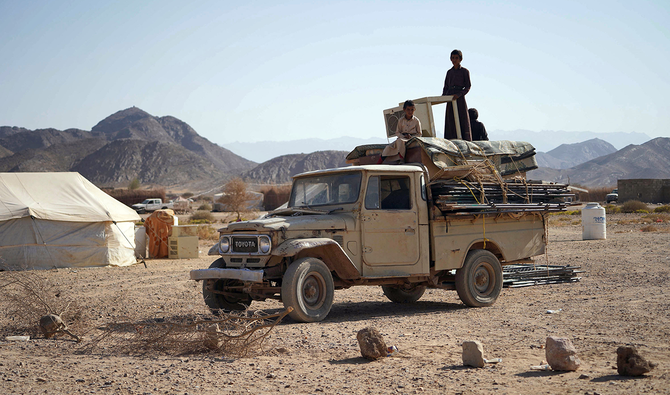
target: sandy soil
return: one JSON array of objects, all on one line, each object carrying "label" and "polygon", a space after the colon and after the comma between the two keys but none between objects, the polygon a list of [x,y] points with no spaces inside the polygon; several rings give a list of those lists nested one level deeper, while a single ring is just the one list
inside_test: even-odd
[{"label": "sandy soil", "polygon": [[[563,221],[552,220],[548,258],[555,265],[580,265],[585,271],[581,282],[504,290],[494,306],[486,308],[465,308],[454,291],[429,290],[417,304],[399,305],[387,301],[379,287],[357,287],[336,292],[334,306],[325,322],[309,324],[294,323],[288,318],[271,331],[259,355],[237,359],[213,353],[172,356],[155,354],[139,357],[116,354],[113,349],[81,354],[81,349],[95,334],[95,329],[87,333],[83,343],[78,344],[61,337],[48,340],[38,336],[27,342],[0,342],[0,394],[57,393],[174,394],[227,393],[343,393],[556,394],[601,394],[670,393],[670,235],[667,222],[655,225],[667,232],[640,232],[639,215],[608,215],[607,241],[582,241],[577,216]],[[85,308],[91,329],[130,316],[137,319],[166,318],[208,313],[201,298],[201,284],[188,279],[188,270],[207,267],[214,259],[205,255],[208,247],[203,243],[200,258],[188,260],[153,260],[127,268],[62,269],[43,273]],[[533,371],[529,366],[541,364],[545,358],[544,344],[548,335],[571,337],[583,366],[576,372]],[[378,328],[389,345],[396,345],[400,353],[372,363],[360,357],[355,332],[369,325]],[[649,374],[638,378],[620,377],[616,371],[616,348],[620,345],[635,345],[645,357],[660,365]],[[483,342],[486,358],[503,358],[501,363],[480,369],[462,367],[461,342],[474,339]],[[254,302],[252,308],[274,313],[282,309],[280,301]],[[10,317],[0,317],[1,336],[23,334],[7,332]],[[0,311],[7,311],[6,300],[0,300]],[[560,310],[557,314],[547,314],[547,310]]]}]

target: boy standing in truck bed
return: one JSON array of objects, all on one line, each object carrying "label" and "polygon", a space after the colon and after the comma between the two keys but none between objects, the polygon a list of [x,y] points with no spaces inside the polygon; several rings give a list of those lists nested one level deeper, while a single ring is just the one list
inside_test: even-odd
[{"label": "boy standing in truck bed", "polygon": [[397,139],[392,143],[384,148],[380,161],[388,163],[403,162],[406,151],[405,142],[413,137],[422,137],[420,120],[415,115],[414,117],[415,107],[413,101],[407,99],[403,105],[404,116],[398,121],[396,132]]}]

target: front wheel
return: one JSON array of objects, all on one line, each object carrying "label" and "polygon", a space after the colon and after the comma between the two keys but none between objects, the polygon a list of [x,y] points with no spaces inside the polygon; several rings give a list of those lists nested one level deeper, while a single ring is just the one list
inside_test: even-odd
[{"label": "front wheel", "polygon": [[394,286],[382,286],[383,293],[389,300],[395,303],[412,303],[418,301],[422,296],[426,290],[426,286],[420,285],[415,285],[409,288],[406,288]]},{"label": "front wheel", "polygon": [[301,322],[313,322],[322,321],[328,314],[332,306],[334,295],[334,285],[331,273],[327,266],[319,259],[309,257],[297,260],[290,265],[283,277],[281,291],[281,297],[285,308],[292,307],[292,312],[288,314],[295,320]]},{"label": "front wheel", "polygon": [[[250,305],[252,300],[250,295],[235,290],[235,288],[244,284],[241,281],[232,279],[212,279],[203,281],[203,297],[206,304],[214,314],[218,315],[222,311],[234,311],[245,310]],[[225,268],[225,262],[221,257],[211,264],[209,268]]]},{"label": "front wheel", "polygon": [[475,307],[479,307],[490,306],[495,302],[501,291],[503,279],[502,270],[500,263],[494,254],[486,250],[472,250],[468,254],[465,260],[464,266],[456,271],[455,283],[458,295],[462,302],[468,306]]}]

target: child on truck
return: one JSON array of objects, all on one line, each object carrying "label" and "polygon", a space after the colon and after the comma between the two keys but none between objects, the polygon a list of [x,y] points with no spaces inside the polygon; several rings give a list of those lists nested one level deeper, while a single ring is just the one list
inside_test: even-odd
[{"label": "child on truck", "polygon": [[407,100],[403,105],[404,116],[398,122],[396,130],[396,135],[397,139],[391,144],[384,148],[380,159],[380,163],[403,163],[406,152],[405,142],[413,137],[420,137],[422,136],[420,120],[414,115],[415,110],[415,106],[412,100]]}]

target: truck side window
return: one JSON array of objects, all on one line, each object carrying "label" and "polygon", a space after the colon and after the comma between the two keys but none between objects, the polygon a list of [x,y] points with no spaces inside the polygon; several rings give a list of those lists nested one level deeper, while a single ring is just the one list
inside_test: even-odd
[{"label": "truck side window", "polygon": [[365,204],[366,209],[384,209],[388,210],[411,209],[410,192],[410,184],[409,177],[389,176],[374,176],[369,178]]},{"label": "truck side window", "polygon": [[369,178],[366,194],[365,203],[366,209],[380,209],[379,186],[379,176],[373,176]]}]

